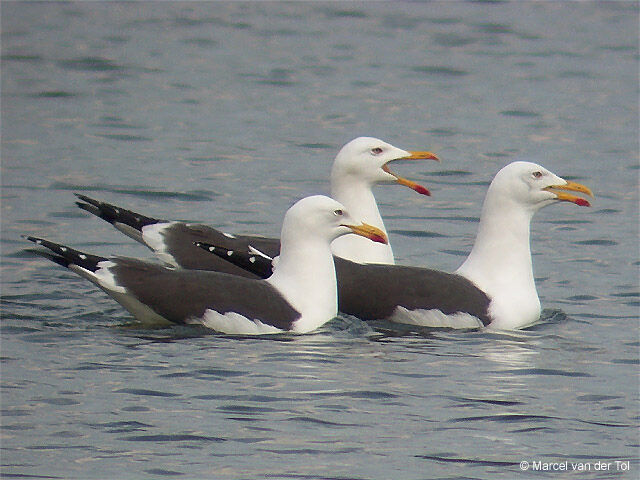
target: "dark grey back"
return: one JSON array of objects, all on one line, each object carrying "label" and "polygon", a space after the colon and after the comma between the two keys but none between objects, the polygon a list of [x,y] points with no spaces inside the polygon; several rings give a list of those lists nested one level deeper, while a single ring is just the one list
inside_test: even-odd
[{"label": "dark grey back", "polygon": [[166,319],[175,323],[185,323],[188,319],[202,317],[207,308],[221,313],[236,312],[250,319],[257,319],[264,323],[288,331],[301,315],[269,284],[261,280],[245,278],[223,273],[192,270],[175,270],[133,259],[117,258],[115,267],[111,267],[117,282],[122,285],[141,302]]}]

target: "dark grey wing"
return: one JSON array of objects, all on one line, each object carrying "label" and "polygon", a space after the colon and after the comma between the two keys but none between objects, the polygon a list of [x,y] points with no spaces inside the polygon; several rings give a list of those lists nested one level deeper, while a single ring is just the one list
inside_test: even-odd
[{"label": "dark grey wing", "polygon": [[[127,296],[131,296],[164,318],[175,323],[184,323],[191,319],[201,318],[208,309],[221,313],[236,312],[252,320],[259,320],[263,323],[284,330],[290,330],[300,315],[273,286],[263,281],[214,272],[187,270],[174,270],[158,265],[131,258],[108,258],[85,253],[57,243],[33,236],[24,236],[28,240],[49,250],[48,251],[34,250],[39,254],[87,278],[111,295],[128,310],[132,306]],[[95,276],[88,276],[81,273],[76,266],[99,275],[102,269],[107,269],[113,277],[113,286],[109,288],[102,286]]]},{"label": "dark grey wing", "polygon": [[231,236],[211,227],[199,224],[173,223],[162,230],[165,251],[172,256],[180,267],[187,269],[212,270],[252,278],[257,278],[254,274],[244,269],[207,252],[197,247],[194,243],[205,243],[226,249],[241,252],[248,252],[250,244],[270,256],[278,254],[280,246],[279,239],[248,236]]},{"label": "dark grey wing", "polygon": [[216,272],[189,270],[172,270],[162,266],[128,258],[114,258],[114,266],[109,267],[118,285],[124,287],[128,293],[166,319],[175,323],[184,323],[190,319],[201,318],[207,309],[221,313],[236,312],[252,320],[259,320],[263,323],[288,331],[301,315],[267,282]]},{"label": "dark grey wing", "polygon": [[[390,318],[398,305],[410,310],[421,309],[427,310],[438,309],[445,314],[468,313],[478,318],[487,326],[490,322],[487,311],[490,301],[487,295],[468,280],[461,276],[436,270],[405,266],[356,263],[334,256],[338,289],[339,311],[367,320]],[[272,265],[269,259],[240,251],[228,250],[222,247],[201,244],[201,248],[212,253],[221,259],[249,271],[262,278],[268,278],[272,272]]]},{"label": "dark grey wing", "polygon": [[178,266],[185,269],[194,269],[218,271],[253,278],[257,278],[253,273],[208,254],[195,246],[193,242],[202,242],[220,246],[229,250],[248,251],[248,246],[252,245],[270,256],[277,256],[280,248],[278,239],[253,236],[231,236],[207,225],[176,222],[171,222],[147,216],[80,194],[75,194],[78,198],[77,205],[84,210],[110,223],[116,228],[133,239],[148,246],[143,237],[144,227],[152,225],[165,226],[161,230],[162,234],[163,252],[172,256]]},{"label": "dark grey wing", "polygon": [[490,299],[485,293],[464,277],[436,270],[408,266],[371,264],[359,264],[334,256],[337,275],[339,310],[344,313],[353,315],[365,320],[382,319],[389,318],[398,305],[410,310],[423,309],[428,310],[437,309],[446,314],[467,313],[480,319],[485,326],[489,324],[488,310]]}]

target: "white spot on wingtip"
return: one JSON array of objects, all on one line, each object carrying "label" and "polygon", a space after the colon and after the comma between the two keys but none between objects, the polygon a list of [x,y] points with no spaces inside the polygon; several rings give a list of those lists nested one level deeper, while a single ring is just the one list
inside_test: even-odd
[{"label": "white spot on wingtip", "polygon": [[227,256],[231,257],[233,255],[234,251],[230,250],[227,251]]},{"label": "white spot on wingtip", "polygon": [[215,247],[213,246],[211,246],[207,249],[211,252],[214,252],[215,251]]},{"label": "white spot on wingtip", "polygon": [[67,252],[68,249],[66,247],[62,246],[61,248],[60,246],[60,250],[63,252]]},{"label": "white spot on wingtip", "polygon": [[79,254],[79,258],[83,260],[86,260],[87,258],[87,256],[83,254]]},{"label": "white spot on wingtip", "polygon": [[249,258],[249,260],[251,263],[255,263],[256,259],[253,255],[252,257]]}]

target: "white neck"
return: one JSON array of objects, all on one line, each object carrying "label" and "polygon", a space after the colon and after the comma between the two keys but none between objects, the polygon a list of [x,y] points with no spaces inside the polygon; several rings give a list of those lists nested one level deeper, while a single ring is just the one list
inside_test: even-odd
[{"label": "white neck", "polygon": [[530,246],[530,224],[534,211],[515,204],[508,198],[492,196],[490,191],[485,200],[474,246],[469,256],[456,272],[470,280],[491,298],[489,313],[492,319],[491,328],[510,329],[526,326],[538,320],[540,313],[540,304],[536,289],[533,273]]},{"label": "white neck", "polygon": [[301,313],[301,318],[295,322],[293,330],[304,333],[314,330],[335,317],[337,313],[337,287],[334,263],[328,240],[321,238],[305,238],[303,243],[291,238],[283,233],[279,259],[275,266],[273,274],[266,280],[280,292],[294,308]]},{"label": "white neck", "polygon": [[[370,184],[353,177],[337,175],[332,175],[331,184],[331,196],[346,207],[352,217],[378,228],[387,233]],[[378,243],[357,235],[345,235],[333,241],[331,247],[334,254],[343,258],[360,263],[370,263],[395,264],[391,245]]]}]

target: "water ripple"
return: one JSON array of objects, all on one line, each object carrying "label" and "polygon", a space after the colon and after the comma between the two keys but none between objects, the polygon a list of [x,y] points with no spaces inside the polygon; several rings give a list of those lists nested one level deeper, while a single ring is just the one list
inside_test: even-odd
[{"label": "water ripple", "polygon": [[362,425],[350,423],[341,423],[327,420],[319,419],[314,417],[306,416],[297,416],[295,417],[291,417],[287,419],[288,421],[305,423],[306,424],[314,424],[323,426],[336,427],[358,427]]},{"label": "water ripple", "polygon": [[528,422],[535,421],[540,421],[544,422],[552,420],[559,420],[559,418],[550,416],[527,414],[512,414],[499,414],[493,415],[471,416],[454,418],[447,421],[453,423],[468,422],[487,421],[491,422],[510,423]]},{"label": "water ripple", "polygon": [[55,190],[96,192],[101,191],[112,193],[126,194],[142,198],[157,199],[162,199],[166,198],[175,199],[186,201],[210,201],[219,194],[211,191],[197,190],[186,192],[172,192],[168,191],[152,190],[147,186],[112,186],[100,184],[89,185],[81,184],[74,184],[65,182],[55,181],[48,187]]},{"label": "water ripple", "polygon": [[171,477],[186,475],[186,473],[173,470],[162,469],[156,468],[152,468],[154,469],[149,469],[144,471],[150,475],[164,476]]},{"label": "water ripple", "polygon": [[191,434],[157,434],[155,435],[133,435],[119,438],[119,440],[138,442],[169,443],[174,442],[223,442],[227,440],[225,438]]},{"label": "water ripple", "polygon": [[592,375],[587,373],[553,369],[539,368],[525,368],[521,369],[508,370],[503,373],[518,376],[540,375],[547,376],[553,376],[582,377],[591,377]]},{"label": "water ripple", "polygon": [[505,406],[509,406],[522,405],[525,403],[517,400],[490,399],[471,398],[453,396],[449,396],[445,398],[447,398],[457,402],[461,403],[461,406],[472,406],[475,404],[483,404]]},{"label": "water ripple", "polygon": [[452,78],[462,77],[467,75],[471,72],[461,69],[452,67],[442,66],[430,66],[426,65],[424,66],[420,66],[412,67],[411,70],[415,73],[425,74],[426,75],[439,77]]},{"label": "water ripple", "polygon": [[64,68],[72,70],[91,71],[99,72],[112,71],[116,71],[120,72],[125,70],[125,68],[111,60],[103,57],[93,56],[95,57],[82,57],[58,62]]},{"label": "water ripple", "polygon": [[391,233],[408,237],[419,238],[434,238],[447,237],[447,235],[441,234],[436,232],[432,232],[423,230],[407,230],[393,229],[395,230],[390,230],[390,234]]},{"label": "water ripple", "polygon": [[119,389],[114,391],[114,393],[123,393],[127,394],[144,396],[161,397],[179,397],[180,394],[165,392],[158,391],[146,389],[128,388]]},{"label": "water ripple", "polygon": [[137,431],[143,431],[154,426],[136,421],[118,421],[116,422],[110,422],[98,424],[87,424],[92,428],[100,429],[104,429],[108,433],[127,433]]},{"label": "water ripple", "polygon": [[455,456],[451,453],[443,453],[436,455],[415,455],[415,457],[427,460],[432,460],[445,463],[460,463],[485,466],[507,467],[519,465],[519,462],[500,461],[494,460],[489,460],[474,458],[463,458]]}]

